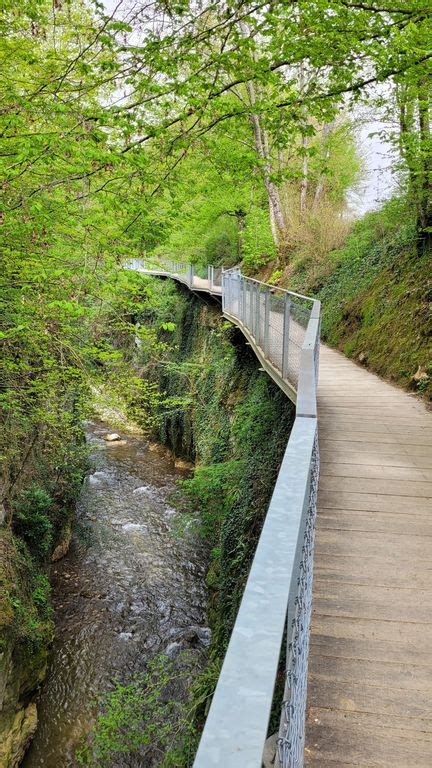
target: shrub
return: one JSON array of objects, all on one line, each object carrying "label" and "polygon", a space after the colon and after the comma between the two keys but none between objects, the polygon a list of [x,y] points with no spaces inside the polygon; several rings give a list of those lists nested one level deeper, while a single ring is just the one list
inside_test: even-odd
[{"label": "shrub", "polygon": [[188,751],[188,745],[193,736],[192,713],[194,708],[190,700],[190,681],[195,667],[194,658],[185,651],[174,661],[162,654],[157,655],[149,662],[146,672],[126,683],[115,681],[113,690],[99,697],[99,713],[89,739],[76,751],[79,765],[107,767],[118,765],[120,756],[140,758],[145,755],[153,765],[152,755],[158,754],[158,765],[164,768],[171,768],[184,764],[182,757]]},{"label": "shrub", "polygon": [[50,548],[52,541],[53,526],[49,516],[49,511],[53,502],[52,498],[46,491],[36,484],[32,484],[29,488],[21,492],[18,498],[14,503],[14,512],[13,525],[14,531],[20,538],[24,540],[33,554],[41,559],[46,555]]},{"label": "shrub", "polygon": [[274,260],[276,256],[275,247],[269,221],[268,211],[254,206],[248,214],[246,218],[246,226],[243,238],[243,266],[246,273],[252,273],[259,269],[270,261]]}]

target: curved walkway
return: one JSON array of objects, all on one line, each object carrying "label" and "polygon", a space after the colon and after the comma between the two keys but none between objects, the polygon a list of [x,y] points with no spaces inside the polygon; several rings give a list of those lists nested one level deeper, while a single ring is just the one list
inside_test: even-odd
[{"label": "curved walkway", "polygon": [[342,355],[321,344],[318,398],[318,415],[321,462],[314,569],[313,606],[308,689],[308,718],[305,765],[309,768],[327,768],[387,766],[394,768],[432,768],[432,415],[421,402],[349,361]]}]

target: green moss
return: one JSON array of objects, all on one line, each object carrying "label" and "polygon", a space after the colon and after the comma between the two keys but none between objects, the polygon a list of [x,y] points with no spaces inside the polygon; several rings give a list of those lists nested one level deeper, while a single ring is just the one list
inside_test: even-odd
[{"label": "green moss", "polygon": [[218,655],[223,653],[233,625],[259,534],[289,435],[295,409],[269,378],[260,371],[255,356],[245,344],[241,333],[222,318],[219,306],[206,304],[179,288],[179,299],[175,317],[176,337],[169,365],[164,366],[158,384],[171,406],[160,411],[160,437],[176,454],[195,460],[196,466],[193,477],[184,483],[191,510],[199,512],[200,530],[207,541],[211,552],[208,580],[210,591],[210,615],[214,637],[214,651]]},{"label": "green moss", "polygon": [[42,559],[48,552],[52,544],[53,528],[49,515],[49,511],[53,503],[51,496],[42,488],[33,482],[29,487],[21,491],[18,497],[13,503],[14,512],[13,521],[14,530],[32,550],[38,559]]}]

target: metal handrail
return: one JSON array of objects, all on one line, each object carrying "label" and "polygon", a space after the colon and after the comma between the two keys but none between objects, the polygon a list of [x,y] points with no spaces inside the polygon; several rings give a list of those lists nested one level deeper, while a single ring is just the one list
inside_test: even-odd
[{"label": "metal handrail", "polygon": [[[193,266],[161,260],[156,263],[135,262],[128,267],[152,274],[167,275],[185,283],[192,290],[203,290],[222,297],[223,314],[241,329],[268,373],[296,404],[296,416],[257,547],[248,579],[195,759],[193,768],[261,768],[263,751],[270,717],[284,631],[287,630],[286,678],[275,762],[276,768],[302,768],[304,757],[308,655],[312,592],[313,555],[319,461],[317,425],[317,384],[319,361],[320,303],[306,296],[274,287],[242,275],[239,267],[223,271],[220,291],[214,284],[213,267],[209,267],[207,286],[196,282]],[[298,322],[298,301],[307,303],[308,315],[305,327]],[[275,293],[279,300],[272,303]]]}]

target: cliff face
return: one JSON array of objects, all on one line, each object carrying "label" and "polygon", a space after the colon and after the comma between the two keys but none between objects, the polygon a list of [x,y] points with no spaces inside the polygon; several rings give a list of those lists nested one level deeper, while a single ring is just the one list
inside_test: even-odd
[{"label": "cliff face", "polygon": [[260,371],[258,362],[239,331],[223,318],[219,303],[199,299],[177,286],[178,297],[174,351],[159,380],[159,388],[164,397],[172,398],[174,405],[164,409],[161,415],[160,437],[177,455],[193,460],[196,466],[193,477],[185,483],[191,509],[199,514],[201,532],[208,542],[211,553],[208,581],[211,596],[209,609],[214,638],[213,649],[217,655],[223,653],[233,625],[259,535],[294,419],[294,407],[264,372]]},{"label": "cliff face", "polygon": [[0,559],[1,565],[0,578],[2,598],[0,635],[1,639],[0,667],[0,768],[14,768],[18,766],[36,729],[37,723],[37,713],[35,704],[31,702],[31,697],[44,677],[46,669],[48,644],[52,635],[52,625],[45,642],[40,642],[39,647],[33,646],[33,652],[29,653],[25,642],[21,643],[19,637],[22,626],[24,612],[31,609],[27,603],[29,598],[24,586],[25,579],[30,575],[23,562],[17,544],[10,530],[4,528],[0,533]]},{"label": "cliff face", "polygon": [[[71,521],[75,497],[79,487],[77,482],[72,488],[61,480],[39,475],[38,466],[36,462],[29,469],[26,481],[15,496],[8,499],[7,510],[0,531],[0,768],[15,768],[19,766],[37,728],[37,709],[34,699],[39,687],[45,678],[50,647],[54,637],[54,623],[50,596],[49,569],[51,560],[65,554],[70,540]],[[52,493],[43,495],[41,488],[35,481],[47,483]],[[51,534],[43,540],[42,530]],[[47,507],[42,509],[41,499],[47,502]]]}]

